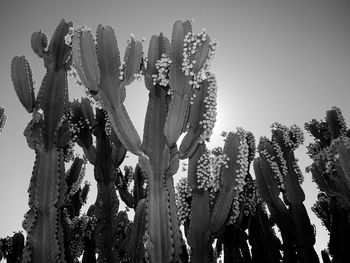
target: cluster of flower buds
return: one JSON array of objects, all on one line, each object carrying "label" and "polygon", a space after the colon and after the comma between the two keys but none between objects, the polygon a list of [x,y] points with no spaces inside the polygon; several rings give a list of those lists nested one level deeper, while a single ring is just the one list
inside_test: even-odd
[{"label": "cluster of flower buds", "polygon": [[293,151],[302,144],[303,144],[304,140],[304,135],[301,129],[296,125],[292,125],[288,130],[288,127],[283,125],[279,123],[273,123],[271,127],[272,134],[273,137],[277,135],[277,134],[281,134],[284,145],[289,148]]},{"label": "cluster of flower buds", "polygon": [[192,190],[188,183],[187,178],[188,177],[184,177],[179,180],[179,181],[176,186],[176,200],[175,198],[177,209],[178,207],[178,215],[180,222],[184,223],[185,221],[189,219],[190,213],[190,208],[192,197]]},{"label": "cluster of flower buds", "polygon": [[70,140],[66,146],[63,150],[64,160],[66,163],[74,160],[75,156],[75,152],[74,148],[75,144],[73,141],[74,140]]},{"label": "cluster of flower buds", "polygon": [[246,138],[246,131],[242,128],[238,127],[236,132],[239,137],[241,142],[238,149],[239,151],[237,158],[237,162],[239,165],[239,170],[236,170],[237,175],[236,180],[238,183],[237,189],[240,191],[243,191],[243,188],[245,184],[245,178],[247,174],[249,167],[248,159],[249,153],[249,147]]},{"label": "cluster of flower buds", "polygon": [[240,204],[239,195],[235,195],[233,198],[232,207],[232,212],[229,219],[227,223],[228,225],[230,224],[234,224],[239,216],[240,214]]},{"label": "cluster of flower buds", "polygon": [[196,63],[200,62],[195,60],[196,54],[200,48],[209,38],[208,34],[207,34],[203,28],[203,31],[199,33],[188,32],[185,36],[184,41],[183,57],[182,70],[186,76],[190,76],[189,84],[194,88],[200,89],[199,88],[205,74],[210,68],[210,63],[214,56],[216,48],[218,43],[215,41],[209,41],[209,51],[205,62],[202,67],[195,72],[194,70]]},{"label": "cluster of flower buds", "polygon": [[[157,60],[156,64],[155,65],[158,72],[157,74],[153,74],[152,77],[153,81],[153,85],[157,85],[157,84],[164,87],[168,87],[169,83],[169,74],[170,66],[172,62],[168,55],[164,53],[161,58],[162,59]],[[172,95],[172,91],[169,87],[169,89],[167,92],[168,95]]]},{"label": "cluster of flower buds", "polygon": [[249,163],[253,161],[255,156],[256,150],[255,137],[252,132],[246,132],[246,139],[248,146],[249,151],[248,160]]},{"label": "cluster of flower buds", "polygon": [[196,177],[197,179],[198,189],[204,189],[206,192],[212,186],[212,182],[211,163],[210,153],[207,149],[200,157],[198,161],[196,169],[197,169]]},{"label": "cluster of flower buds", "polygon": [[292,164],[293,168],[293,169],[295,172],[298,179],[299,184],[302,184],[304,180],[304,177],[302,172],[297,162],[298,162],[298,160],[296,157],[295,160]]},{"label": "cluster of flower buds", "polygon": [[[267,137],[262,137],[260,138],[259,147],[259,155],[264,158],[267,162],[269,166],[273,173],[273,175],[277,183],[280,190],[284,190],[284,178],[279,168],[274,156],[271,156],[266,149],[265,150],[263,146],[266,142],[267,145],[270,141]],[[282,158],[283,160],[283,155]]]},{"label": "cluster of flower buds", "polygon": [[[274,137],[273,136],[272,141],[273,146],[277,159],[277,160],[282,169],[280,172],[281,172],[282,176],[283,177],[287,176],[288,172],[287,163],[283,155],[283,154],[282,150],[280,146],[276,141]],[[266,151],[265,154],[266,156]]]},{"label": "cluster of flower buds", "polygon": [[205,97],[203,102],[205,107],[205,111],[202,120],[198,123],[202,126],[203,131],[200,137],[200,143],[202,143],[207,140],[209,140],[212,134],[215,125],[217,113],[217,88],[215,76],[212,74],[208,74],[208,81],[207,96]]},{"label": "cluster of flower buds", "polygon": [[[335,112],[336,116],[337,124],[339,125],[340,129],[340,133],[341,135],[345,135],[347,130],[347,128],[345,120],[342,114],[340,109],[337,107],[333,106],[331,109],[331,111]],[[330,121],[327,116],[326,118],[326,122],[329,123]]]},{"label": "cluster of flower buds", "polygon": [[132,224],[129,220],[126,211],[119,211],[115,217],[115,221],[117,222],[116,233],[116,240],[115,238],[116,246],[119,247],[120,247],[121,243],[125,238],[126,236],[131,234],[132,228]]},{"label": "cluster of flower buds", "polygon": [[[83,160],[83,164],[79,174],[78,179],[72,184],[69,194],[68,192],[68,196],[72,196],[80,189],[81,185],[86,173],[86,169],[87,159],[84,155]],[[68,172],[69,174],[69,171]]]},{"label": "cluster of flower buds", "polygon": [[64,38],[65,40],[65,44],[71,47],[72,45],[72,39],[75,33],[78,32],[91,32],[91,28],[88,27],[84,25],[83,25],[76,28],[72,27],[70,27],[68,32]]},{"label": "cluster of flower buds", "polygon": [[0,134],[2,134],[4,129],[5,124],[7,119],[7,117],[4,113],[4,108],[2,107],[0,107]]},{"label": "cluster of flower buds", "polygon": [[236,133],[240,138],[240,144],[238,150],[237,162],[239,169],[235,171],[236,173],[235,183],[236,185],[234,188],[235,192],[232,204],[232,212],[231,216],[229,220],[229,224],[233,224],[239,216],[240,212],[240,202],[239,198],[241,191],[242,193],[246,184],[246,177],[248,172],[249,166],[248,155],[249,157],[249,147],[247,141],[247,132],[242,128],[238,127]]},{"label": "cluster of flower buds", "polygon": [[[336,172],[335,164],[339,162],[340,157],[337,149],[340,143],[344,144],[347,149],[350,149],[350,138],[345,136],[341,136],[336,139],[332,140],[330,146],[326,147],[320,151],[317,155],[315,155],[313,159],[314,161],[314,165],[323,167],[323,173],[327,175],[328,174],[329,175],[335,172]],[[307,167],[307,173],[311,167]]]},{"label": "cluster of flower buds", "polygon": [[140,81],[142,76],[144,75],[143,71],[141,69],[139,72],[134,74],[135,79],[138,81]]},{"label": "cluster of flower buds", "polygon": [[83,112],[81,108],[80,107],[76,107],[75,108],[74,103],[78,103],[79,105],[79,102],[73,102],[73,104],[72,108],[69,108],[67,116],[68,116],[69,128],[72,134],[72,141],[75,142],[78,138],[78,137],[82,132],[87,130],[91,131],[92,129],[92,125],[89,120],[89,119],[85,117]]},{"label": "cluster of flower buds", "polygon": [[70,231],[75,233],[75,235],[72,235],[72,239],[70,241],[70,248],[71,252],[74,256],[76,258],[80,257],[83,252],[84,248],[83,240],[86,238],[91,239],[93,236],[96,218],[95,217],[91,217],[85,214],[83,214],[83,215],[79,217],[75,217],[71,220],[70,221],[67,215],[67,217],[70,228]]},{"label": "cluster of flower buds", "polygon": [[243,191],[240,196],[240,200],[241,204],[244,204],[244,209],[243,211],[246,216],[255,214],[257,204],[260,200],[258,196],[258,191],[257,186],[254,180],[252,179],[248,179]]}]

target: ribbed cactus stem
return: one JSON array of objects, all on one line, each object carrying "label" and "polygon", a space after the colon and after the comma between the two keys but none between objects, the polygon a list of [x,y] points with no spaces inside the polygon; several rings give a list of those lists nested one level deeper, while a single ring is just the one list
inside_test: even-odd
[{"label": "ribbed cactus stem", "polygon": [[6,124],[7,117],[4,112],[4,108],[2,107],[0,107],[0,136],[3,133],[5,124]]}]

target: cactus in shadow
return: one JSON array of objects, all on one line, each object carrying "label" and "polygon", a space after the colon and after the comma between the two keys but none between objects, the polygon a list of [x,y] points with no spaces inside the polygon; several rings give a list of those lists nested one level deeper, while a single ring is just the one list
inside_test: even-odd
[{"label": "cactus in shadow", "polygon": [[47,38],[43,33],[37,32],[32,35],[32,48],[44,61],[46,72],[36,98],[34,94],[32,75],[28,61],[23,57],[14,57],[11,64],[11,76],[15,90],[20,101],[26,110],[34,115],[24,132],[29,146],[35,151],[36,157],[29,188],[29,205],[30,209],[26,215],[23,226],[27,233],[27,239],[23,254],[23,262],[66,262],[63,233],[62,216],[60,212],[63,207],[67,188],[65,180],[64,161],[70,151],[64,152],[64,148],[68,146],[70,136],[65,115],[68,103],[67,70],[71,63],[71,50],[66,44],[64,38],[72,24],[62,20],[55,31],[48,47]]},{"label": "cactus in shadow", "polygon": [[256,210],[254,214],[251,218],[249,226],[249,243],[251,246],[251,262],[257,263],[260,262],[281,262],[282,258],[280,251],[281,249],[281,242],[277,237],[272,227],[274,223],[270,221],[272,220],[268,216],[263,203],[261,201],[256,205]]},{"label": "cactus in shadow", "polygon": [[0,106],[0,134],[2,134],[3,133],[5,124],[6,124],[7,116],[6,116],[4,111],[5,111],[3,107]]},{"label": "cactus in shadow", "polygon": [[[115,184],[119,193],[121,199],[125,204],[128,207],[135,210],[139,201],[146,198],[145,180],[145,176],[139,165],[137,164],[134,170],[131,166],[124,166],[124,175],[119,168],[117,171],[117,178]],[[129,190],[131,181],[133,181],[133,187],[132,191]]]},{"label": "cactus in shadow", "polygon": [[305,124],[305,128],[314,138],[314,142],[307,146],[309,155],[314,162],[306,169],[311,172],[314,180],[321,191],[315,204],[312,209],[321,220],[331,235],[328,245],[328,251],[323,251],[322,256],[326,262],[329,261],[328,252],[332,262],[348,262],[350,259],[350,254],[348,250],[350,243],[350,225],[349,221],[350,215],[350,171],[349,167],[350,153],[350,131],[347,127],[345,121],[339,108],[333,106],[332,109],[327,111],[325,120],[318,121],[313,120]]},{"label": "cactus in shadow", "polygon": [[[96,220],[94,228],[94,234],[98,256],[98,262],[121,262],[122,258],[126,258],[127,237],[131,230],[130,222],[127,219],[125,212],[119,211],[119,201],[117,197],[117,186],[119,183],[123,184],[127,184],[130,180],[121,174],[119,166],[123,161],[126,154],[126,150],[120,142],[113,129],[111,129],[108,117],[104,110],[96,108],[94,112],[87,98],[83,98],[80,102],[76,100],[71,103],[69,120],[74,140],[81,146],[89,161],[94,167],[94,173],[97,184],[97,196],[93,210],[93,214]],[[93,135],[96,139],[96,144],[93,143]],[[118,183],[118,178],[121,182]]]},{"label": "cactus in shadow", "polygon": [[7,263],[18,263],[22,262],[22,253],[23,251],[25,238],[21,232],[17,232],[12,236],[8,236],[5,238],[1,238],[0,241],[0,260],[5,259]]},{"label": "cactus in shadow", "polygon": [[[294,155],[294,151],[299,145],[303,143],[303,134],[299,127],[294,125],[289,128],[275,122],[272,126],[272,139],[270,140],[264,137],[260,139],[259,147],[258,148],[260,157],[254,161],[254,168],[259,191],[262,198],[267,204],[273,220],[277,225],[281,231],[283,242],[283,258],[284,262],[319,262],[318,257],[313,247],[315,240],[314,228],[311,224],[303,203],[305,196],[300,184],[302,183],[303,177]],[[283,201],[279,198],[281,193],[283,196]]]},{"label": "cactus in shadow", "polygon": [[[143,230],[139,227],[140,233],[134,233],[134,236],[143,236],[143,244],[146,256],[151,262],[175,262],[180,256],[183,244],[176,211],[174,186],[172,177],[177,171],[179,164],[179,155],[176,143],[186,126],[192,95],[197,84],[211,56],[211,46],[206,34],[200,37],[204,39],[202,45],[197,46],[191,43],[191,26],[189,21],[177,21],[173,27],[172,43],[162,34],[152,36],[148,53],[148,61],[144,65],[142,46],[140,42],[130,39],[124,58],[124,62],[120,62],[118,45],[112,28],[107,26],[98,26],[95,45],[92,34],[85,30],[77,30],[73,37],[73,58],[78,73],[83,83],[108,114],[111,126],[125,148],[129,151],[139,156],[139,164],[147,179],[147,192],[146,203],[142,202],[136,209],[140,218],[134,218],[145,226],[144,235],[140,234]],[[125,98],[125,86],[132,82],[140,69],[144,70],[146,87],[149,91],[149,99],[142,143],[123,105]],[[135,247],[141,247],[140,242],[134,242]],[[188,71],[191,66],[194,71],[193,75]]]}]

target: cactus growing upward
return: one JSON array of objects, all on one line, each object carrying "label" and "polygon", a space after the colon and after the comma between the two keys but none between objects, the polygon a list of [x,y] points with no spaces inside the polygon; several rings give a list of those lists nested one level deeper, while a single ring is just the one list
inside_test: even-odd
[{"label": "cactus growing upward", "polygon": [[69,141],[69,134],[64,116],[67,110],[68,97],[67,82],[67,71],[71,62],[71,52],[65,43],[64,38],[72,24],[61,20],[47,48],[47,37],[41,32],[32,33],[32,48],[44,61],[46,72],[39,91],[35,99],[31,70],[28,61],[23,57],[14,57],[11,64],[11,74],[14,87],[21,103],[29,113],[33,113],[33,117],[25,130],[24,134],[27,138],[28,145],[35,151],[36,157],[29,189],[29,203],[30,209],[27,214],[23,226],[28,235],[23,255],[23,262],[66,262],[61,209],[63,209],[67,187],[65,182],[64,163],[64,149]]},{"label": "cactus growing upward", "polygon": [[[261,138],[258,148],[260,157],[254,161],[254,166],[259,192],[263,200],[267,203],[273,219],[281,231],[283,242],[283,260],[286,262],[319,262],[318,258],[313,246],[315,242],[315,238],[314,229],[310,222],[305,208],[303,204],[305,197],[304,193],[300,185],[303,177],[294,155],[294,151],[299,145],[303,143],[303,134],[300,128],[294,125],[289,128],[275,122],[272,126],[272,139]],[[284,202],[280,199],[280,193],[282,193]]]},{"label": "cactus growing upward", "polygon": [[[247,132],[240,128],[236,133],[229,133],[225,141],[224,150],[217,148],[212,151],[207,150],[204,143],[200,143],[190,158],[187,178],[181,180],[177,186],[177,203],[180,219],[184,225],[188,243],[191,248],[191,262],[209,262],[210,258],[214,256],[211,245],[214,239],[217,238],[217,242],[224,245],[225,257],[225,262],[232,262],[233,258],[250,259],[248,245],[243,234],[247,227],[246,221],[254,212],[257,199],[254,183],[249,173],[249,166],[254,157],[255,151],[255,147],[254,138],[251,133]],[[243,239],[234,239],[240,235]],[[237,254],[232,251],[239,251]],[[231,236],[234,231],[235,235]]]},{"label": "cactus growing upward", "polygon": [[2,134],[4,130],[4,127],[6,123],[7,117],[4,112],[4,108],[2,107],[0,107],[0,134]]},{"label": "cactus growing upward", "polygon": [[[308,153],[314,162],[306,169],[311,172],[314,180],[317,184],[321,192],[316,203],[313,207],[313,210],[322,221],[325,226],[330,233],[330,239],[328,244],[329,254],[332,258],[332,262],[348,262],[350,259],[350,254],[347,248],[350,246],[350,225],[349,221],[350,215],[350,171],[349,167],[350,155],[350,131],[347,127],[343,116],[339,108],[333,106],[331,110],[327,111],[325,120],[318,121],[313,120],[305,124],[305,128],[314,138],[314,142],[308,146]],[[322,257],[329,260],[328,253],[323,250]]]},{"label": "cactus growing upward", "polygon": [[[210,44],[207,34],[197,35],[192,36],[190,22],[177,21],[174,26],[171,44],[163,34],[152,36],[149,48],[147,65],[143,64],[141,43],[130,38],[123,64],[120,62],[118,46],[113,30],[109,27],[99,26],[97,30],[97,40],[95,45],[91,33],[83,30],[78,31],[74,34],[72,43],[74,63],[82,81],[108,114],[113,129],[125,148],[138,156],[141,169],[147,174],[147,193],[145,245],[147,258],[152,262],[174,262],[179,258],[182,247],[182,240],[175,205],[175,195],[172,176],[176,173],[179,165],[179,155],[176,144],[177,140],[186,127],[191,102],[190,98],[202,74],[208,67],[214,44]],[[149,99],[142,143],[127,113],[123,104],[125,97],[125,86],[131,83],[141,67],[144,69],[146,87],[149,91]],[[197,42],[192,44],[192,38]]]}]

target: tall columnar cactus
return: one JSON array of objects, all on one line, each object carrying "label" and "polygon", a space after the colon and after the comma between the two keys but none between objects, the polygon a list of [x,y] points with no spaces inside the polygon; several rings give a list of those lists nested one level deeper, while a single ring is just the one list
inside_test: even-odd
[{"label": "tall columnar cactus", "polygon": [[[283,260],[286,262],[318,262],[318,258],[313,246],[315,242],[315,237],[314,228],[311,224],[305,208],[303,204],[305,197],[304,193],[300,185],[303,177],[294,155],[294,151],[303,141],[303,134],[299,127],[294,125],[289,128],[280,124],[276,123],[272,125],[272,139],[261,138],[258,149],[260,157],[254,161],[254,166],[259,192],[262,198],[267,204],[271,213],[272,218],[281,231],[283,242]],[[281,192],[283,195],[283,201],[279,198]]]},{"label": "tall columnar cactus", "polygon": [[[174,262],[179,258],[182,247],[182,239],[176,212],[175,195],[172,176],[176,173],[179,165],[179,155],[176,144],[177,140],[186,127],[192,94],[198,85],[212,55],[212,50],[215,45],[209,43],[209,39],[206,33],[201,35],[192,35],[190,22],[177,21],[174,25],[172,43],[162,34],[152,36],[149,48],[147,65],[143,64],[141,43],[131,38],[124,58],[124,62],[120,62],[118,46],[114,33],[111,27],[98,26],[96,37],[96,46],[90,32],[83,30],[77,30],[73,37],[73,56],[75,66],[83,83],[107,112],[113,129],[125,148],[138,156],[141,169],[147,174],[147,195],[144,242],[146,256],[152,262]],[[127,113],[123,104],[125,97],[125,85],[130,84],[139,72],[140,68],[144,69],[146,87],[149,91],[149,99],[142,143]],[[141,211],[137,215],[143,215]]]},{"label": "tall columnar cactus", "polygon": [[[305,124],[305,127],[314,138],[314,142],[308,145],[308,153],[314,162],[306,169],[311,172],[314,180],[317,184],[321,192],[316,203],[313,208],[314,212],[318,215],[330,233],[330,238],[328,246],[328,250],[329,254],[332,258],[332,262],[348,262],[350,259],[350,254],[348,250],[350,243],[350,171],[349,167],[350,157],[350,131],[347,127],[345,121],[339,108],[333,107],[327,112],[325,120],[320,121],[314,120]],[[328,258],[326,250],[322,255],[323,258]]]},{"label": "tall columnar cactus", "polygon": [[71,50],[65,43],[65,36],[72,24],[62,20],[55,31],[48,48],[47,36],[40,32],[32,33],[32,48],[44,61],[46,72],[39,91],[35,99],[31,69],[28,62],[24,56],[13,58],[11,66],[11,75],[15,89],[20,101],[27,111],[33,114],[32,119],[25,130],[24,134],[27,138],[28,145],[35,151],[36,157],[29,189],[29,205],[30,209],[27,214],[23,226],[27,233],[27,239],[23,255],[23,262],[66,262],[61,211],[64,205],[67,188],[65,180],[64,163],[64,149],[69,141],[69,132],[67,132],[67,123],[64,118],[67,108],[68,99],[67,80],[67,71],[71,62]]},{"label": "tall columnar cactus", "polygon": [[[217,148],[212,151],[207,150],[204,143],[200,143],[189,160],[188,175],[187,179],[182,179],[177,187],[177,203],[179,210],[180,219],[184,224],[187,241],[191,248],[191,262],[209,262],[212,252],[212,247],[213,237],[218,238],[217,242],[224,245],[225,257],[225,262],[233,262],[232,260],[240,258],[250,259],[249,248],[243,233],[248,226],[243,218],[248,218],[247,216],[253,214],[255,210],[256,194],[254,183],[249,173],[249,165],[254,157],[255,150],[254,138],[251,133],[246,132],[242,129],[238,129],[236,133],[229,133],[226,139],[224,150]],[[240,236],[243,239],[236,239]],[[233,252],[237,250],[238,254]]]},{"label": "tall columnar cactus", "polygon": [[[87,158],[94,167],[94,173],[97,184],[98,191],[96,201],[94,205],[94,214],[96,221],[94,232],[98,257],[98,262],[120,262],[121,245],[126,236],[121,235],[121,231],[130,232],[130,228],[120,228],[121,218],[122,212],[118,213],[119,205],[119,201],[117,197],[117,182],[119,171],[119,166],[123,161],[126,154],[126,150],[122,145],[111,127],[107,114],[102,109],[96,108],[94,113],[92,108],[87,98],[77,101],[73,101],[70,108],[69,119],[74,139],[83,149],[87,156]],[[93,143],[92,134],[96,139],[96,144]]]},{"label": "tall columnar cactus", "polygon": [[5,122],[6,124],[7,117],[4,112],[4,108],[2,107],[0,107],[0,134],[2,134],[4,130]]}]

